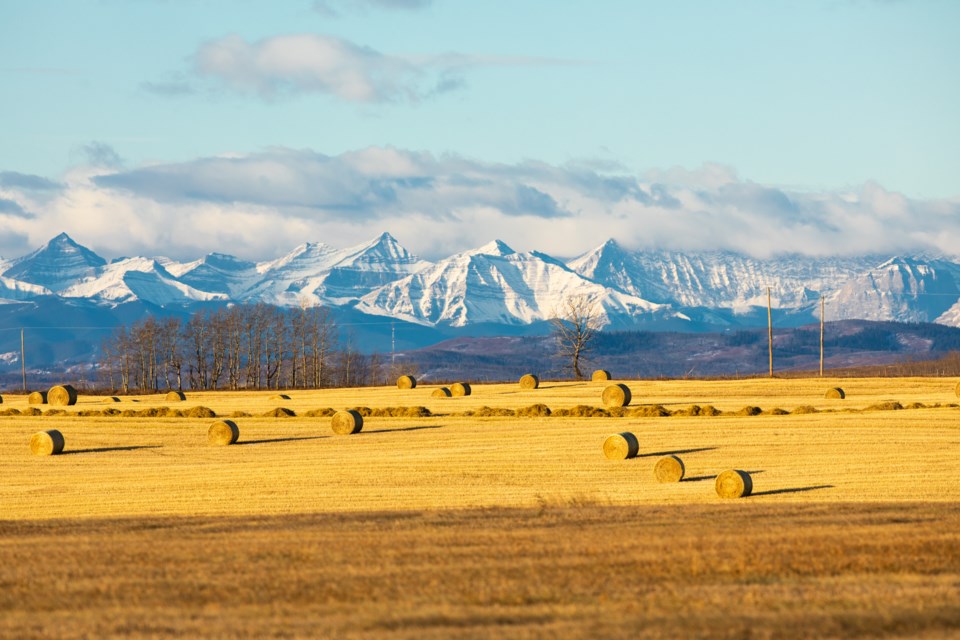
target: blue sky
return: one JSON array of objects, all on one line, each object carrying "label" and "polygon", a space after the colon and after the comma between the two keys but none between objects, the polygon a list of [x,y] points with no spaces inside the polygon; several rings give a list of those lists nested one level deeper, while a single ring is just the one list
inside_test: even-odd
[{"label": "blue sky", "polygon": [[[493,233],[519,246],[569,254],[587,250],[607,227],[635,246],[752,249],[735,238],[716,235],[736,223],[771,229],[763,252],[949,249],[960,236],[960,37],[960,2],[931,0],[570,1],[348,0],[261,2],[250,0],[0,0],[0,236],[0,253],[9,256],[45,240],[44,229],[57,225],[111,254],[229,250],[256,259],[310,238],[341,246],[387,229],[416,251],[433,256],[485,243]],[[183,238],[150,225],[194,221],[198,229]],[[412,217],[436,229],[430,238],[398,228]],[[58,189],[23,188],[27,175],[58,183]],[[114,236],[103,228],[111,216],[133,230]],[[334,190],[305,189],[291,202],[289,187],[325,183]],[[844,240],[862,225],[876,229],[877,237]],[[220,230],[232,220],[250,224],[250,232]],[[490,189],[460,187],[479,176]]]}]

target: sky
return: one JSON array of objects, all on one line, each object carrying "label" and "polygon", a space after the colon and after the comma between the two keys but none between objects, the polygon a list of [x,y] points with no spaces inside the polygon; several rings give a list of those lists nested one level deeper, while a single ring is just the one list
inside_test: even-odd
[{"label": "sky", "polygon": [[164,255],[185,261],[215,250],[250,259],[271,259],[308,240],[344,247],[389,231],[413,252],[434,259],[501,239],[515,248],[573,257],[612,237],[631,249],[735,250],[757,256],[797,252],[812,255],[928,251],[960,255],[960,2],[949,0],[485,0],[31,0],[0,0],[0,256],[16,258],[63,231],[105,256]]}]

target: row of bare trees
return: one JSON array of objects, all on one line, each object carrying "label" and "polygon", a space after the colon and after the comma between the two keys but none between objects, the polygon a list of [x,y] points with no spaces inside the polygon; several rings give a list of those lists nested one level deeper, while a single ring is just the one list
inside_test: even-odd
[{"label": "row of bare trees", "polygon": [[389,374],[380,356],[363,354],[353,346],[353,340],[341,341],[339,329],[324,307],[301,307],[285,309],[261,303],[195,312],[186,322],[174,317],[162,318],[149,317],[130,326],[120,327],[103,345],[100,369],[102,384],[123,391],[154,391],[164,389],[275,389],[384,384]]}]

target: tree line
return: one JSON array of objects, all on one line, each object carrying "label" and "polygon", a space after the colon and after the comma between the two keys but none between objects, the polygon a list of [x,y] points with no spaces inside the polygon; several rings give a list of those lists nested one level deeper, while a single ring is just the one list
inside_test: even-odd
[{"label": "tree line", "polygon": [[380,354],[362,354],[349,338],[345,343],[339,329],[326,307],[281,308],[261,303],[194,312],[188,319],[148,317],[132,325],[119,327],[103,344],[99,369],[102,384],[124,392],[148,392],[169,389],[216,390],[313,388],[386,384],[395,373]]}]

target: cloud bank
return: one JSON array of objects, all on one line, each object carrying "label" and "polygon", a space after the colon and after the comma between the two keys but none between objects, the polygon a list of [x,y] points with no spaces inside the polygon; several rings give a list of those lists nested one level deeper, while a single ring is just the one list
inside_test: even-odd
[{"label": "cloud bank", "polygon": [[791,191],[742,179],[729,167],[708,164],[696,170],[672,169],[650,171],[640,175],[586,162],[559,166],[533,161],[505,164],[384,147],[373,147],[336,155],[286,148],[200,158],[187,162],[122,169],[88,166],[76,167],[59,182],[8,172],[0,173],[0,233],[28,241],[21,254],[63,230],[108,256],[143,254],[189,259],[214,250],[253,259],[273,258],[308,240],[343,246],[363,241],[386,229],[424,257],[442,257],[500,238],[519,249],[537,249],[559,256],[575,256],[612,237],[628,247],[695,251],[731,250],[759,257],[794,252],[810,256],[929,252],[957,255],[960,244],[960,199],[914,200],[870,182],[855,188],[831,192]]}]

